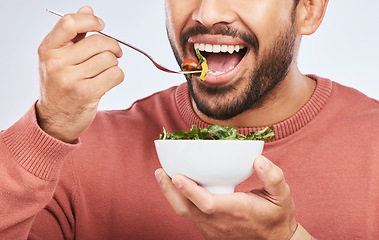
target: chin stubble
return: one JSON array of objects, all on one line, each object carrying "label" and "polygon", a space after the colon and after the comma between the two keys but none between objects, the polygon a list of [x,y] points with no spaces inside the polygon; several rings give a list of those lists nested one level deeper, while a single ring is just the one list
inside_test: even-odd
[{"label": "chin stubble", "polygon": [[[235,80],[233,84],[226,86],[210,86],[194,79],[191,80],[186,76],[190,93],[195,103],[198,110],[208,117],[218,120],[228,120],[248,110],[256,109],[262,106],[265,100],[272,97],[273,90],[287,75],[294,57],[294,49],[296,36],[294,32],[294,24],[292,24],[280,34],[277,39],[272,45],[272,47],[258,56],[259,45],[257,37],[252,33],[242,33],[237,30],[230,27],[220,27],[210,30],[202,26],[193,27],[181,35],[180,42],[182,49],[185,49],[186,43],[189,37],[199,34],[222,34],[239,37],[245,40],[249,45],[255,55],[257,63],[256,67],[252,69],[247,69],[239,75],[250,75],[247,77],[240,77]],[[167,32],[177,63],[181,64],[183,60],[170,38],[170,34]]]},{"label": "chin stubble", "polygon": [[[294,57],[294,48],[296,36],[292,27],[281,34],[271,48],[263,54],[261,58],[256,58],[258,62],[257,67],[250,71],[249,77],[241,77],[228,86],[223,87],[206,85],[199,81],[187,79],[191,95],[193,98],[199,111],[208,117],[218,120],[228,120],[248,110],[256,109],[262,106],[265,100],[272,97],[273,90],[287,75]],[[249,70],[246,70],[242,75]]]}]

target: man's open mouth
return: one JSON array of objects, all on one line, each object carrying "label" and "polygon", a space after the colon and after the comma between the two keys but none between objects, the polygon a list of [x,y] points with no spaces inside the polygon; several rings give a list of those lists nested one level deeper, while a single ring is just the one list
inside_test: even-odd
[{"label": "man's open mouth", "polygon": [[214,75],[218,76],[226,73],[231,71],[237,67],[246,54],[248,49],[246,46],[240,44],[232,45],[221,44],[221,45],[217,44],[199,43],[194,43],[193,45],[194,49],[199,49],[201,53],[207,60],[208,66],[210,70],[209,75]]}]

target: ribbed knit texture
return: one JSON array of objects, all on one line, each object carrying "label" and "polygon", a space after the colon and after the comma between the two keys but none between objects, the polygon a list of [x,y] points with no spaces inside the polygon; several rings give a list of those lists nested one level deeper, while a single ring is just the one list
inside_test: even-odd
[{"label": "ribbed knit texture", "polygon": [[54,138],[47,134],[41,129],[36,121],[35,107],[33,106],[26,115],[25,115],[17,122],[3,133],[3,137],[4,141],[18,163],[28,171],[38,177],[45,180],[51,180],[57,177],[58,171],[64,159],[73,149],[77,148],[77,144],[66,144]]},{"label": "ribbed knit texture", "polygon": [[[271,141],[277,141],[291,135],[292,134],[299,130],[312,120],[321,110],[327,101],[332,91],[332,82],[327,79],[319,79],[317,82],[316,88],[313,94],[308,102],[295,114],[289,118],[285,120],[273,125],[274,127],[275,139]],[[198,117],[194,111],[191,103],[187,84],[183,84],[178,87],[176,94],[176,99],[178,108],[183,118],[190,126],[195,125],[201,128],[209,126],[210,124],[205,122]],[[239,128],[238,131],[242,134],[246,135],[253,131],[264,129],[265,125],[261,127],[245,128]],[[313,78],[317,78],[315,76],[309,75]]]}]

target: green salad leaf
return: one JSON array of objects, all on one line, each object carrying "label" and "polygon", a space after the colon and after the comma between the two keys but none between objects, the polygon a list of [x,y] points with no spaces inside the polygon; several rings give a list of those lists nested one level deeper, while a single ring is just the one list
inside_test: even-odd
[{"label": "green salad leaf", "polygon": [[199,65],[200,65],[204,62],[207,63],[207,61],[205,57],[201,55],[200,51],[197,47],[195,50],[195,52],[197,57],[199,61]]},{"label": "green salad leaf", "polygon": [[193,125],[189,132],[183,130],[172,133],[168,132],[163,128],[163,132],[160,136],[159,140],[259,140],[266,141],[271,140],[275,138],[274,131],[273,133],[274,127],[272,126],[268,127],[262,130],[252,132],[246,136],[243,135],[238,132],[236,127],[225,127],[217,125],[212,125],[208,127],[200,129],[195,125]]},{"label": "green salad leaf", "polygon": [[194,50],[196,51],[196,55],[199,61],[199,65],[201,66],[202,70],[200,75],[200,79],[201,81],[205,81],[207,75],[209,71],[209,70],[206,58],[202,56],[199,49],[197,48]]}]

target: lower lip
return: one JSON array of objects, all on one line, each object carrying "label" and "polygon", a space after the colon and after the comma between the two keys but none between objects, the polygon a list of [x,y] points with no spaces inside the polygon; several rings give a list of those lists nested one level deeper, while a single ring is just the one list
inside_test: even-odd
[{"label": "lower lip", "polygon": [[[235,78],[235,77],[240,70],[245,60],[245,58],[249,52],[249,50],[248,50],[243,57],[236,67],[224,73],[216,75],[214,75],[210,73],[207,74],[205,81],[202,81],[202,83],[212,85],[226,85],[232,83]],[[200,80],[198,77],[197,79],[200,81]]]}]

